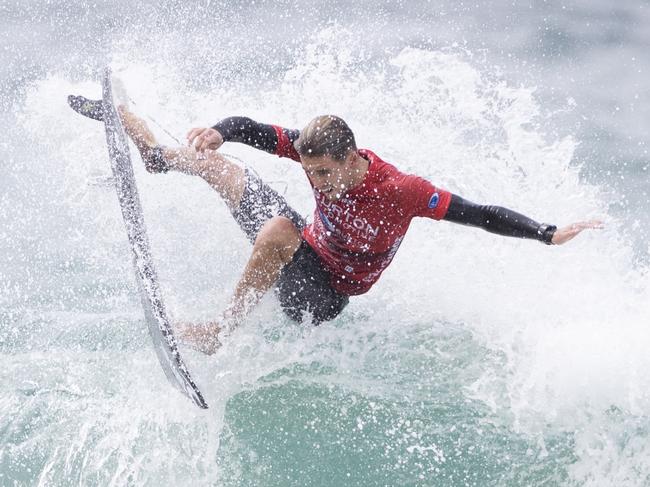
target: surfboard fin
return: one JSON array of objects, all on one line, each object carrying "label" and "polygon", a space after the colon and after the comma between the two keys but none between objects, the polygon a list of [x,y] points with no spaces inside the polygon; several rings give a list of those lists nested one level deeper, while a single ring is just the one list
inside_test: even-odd
[{"label": "surfboard fin", "polygon": [[91,100],[83,96],[69,95],[67,100],[70,107],[75,111],[83,116],[99,121],[104,121],[104,112],[102,100]]}]

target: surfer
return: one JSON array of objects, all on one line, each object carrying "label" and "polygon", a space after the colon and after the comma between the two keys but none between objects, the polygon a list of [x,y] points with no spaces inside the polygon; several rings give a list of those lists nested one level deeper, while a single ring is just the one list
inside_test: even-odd
[{"label": "surfer", "polygon": [[[192,128],[187,135],[188,146],[175,148],[160,146],[144,121],[121,105],[119,111],[125,130],[136,146],[149,173],[174,171],[201,177],[222,197],[238,224],[254,247],[227,309],[219,320],[210,323],[181,325],[180,335],[204,353],[212,353],[219,347],[219,334],[237,325],[269,289],[274,288],[283,311],[297,322],[309,317],[315,325],[333,319],[346,307],[349,297],[366,293],[377,281],[394,257],[414,216],[478,227],[499,235],[535,240],[550,245],[564,244],[586,229],[602,228],[602,223],[596,220],[575,223],[558,229],[555,225],[540,223],[507,208],[472,203],[415,175],[403,173],[370,150],[358,148],[353,133],[345,121],[334,115],[317,116],[301,131],[257,122],[247,117],[229,117],[210,127]],[[235,164],[217,151],[224,142],[238,142],[300,163],[312,188],[316,203],[313,222],[309,223],[276,192],[252,172]],[[90,118],[102,121],[102,102],[71,96],[69,102],[73,109]]]}]

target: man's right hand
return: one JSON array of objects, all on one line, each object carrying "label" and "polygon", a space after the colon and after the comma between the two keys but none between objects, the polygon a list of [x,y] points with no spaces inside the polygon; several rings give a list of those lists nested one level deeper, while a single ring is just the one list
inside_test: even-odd
[{"label": "man's right hand", "polygon": [[206,150],[217,150],[224,142],[222,135],[215,129],[211,128],[192,128],[187,135],[188,145],[194,147],[197,152],[203,152]]}]

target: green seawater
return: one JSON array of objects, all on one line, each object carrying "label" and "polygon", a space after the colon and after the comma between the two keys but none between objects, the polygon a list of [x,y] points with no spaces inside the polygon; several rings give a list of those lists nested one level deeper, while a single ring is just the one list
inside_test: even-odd
[{"label": "green seawater", "polygon": [[[417,371],[414,381],[381,383],[381,371],[371,378],[324,368],[314,363],[307,368],[291,367],[265,378],[255,389],[238,394],[228,402],[217,462],[223,469],[220,479],[222,485],[353,486],[449,486],[558,485],[567,479],[566,467],[575,461],[570,432],[545,438],[546,448],[543,454],[537,440],[514,432],[505,419],[493,414],[480,402],[467,397],[458,378],[468,379],[467,363],[459,363],[458,359],[441,363],[441,355],[411,359],[411,371]],[[458,340],[450,340],[449,345],[459,345]],[[354,383],[364,383],[362,392]]]}]

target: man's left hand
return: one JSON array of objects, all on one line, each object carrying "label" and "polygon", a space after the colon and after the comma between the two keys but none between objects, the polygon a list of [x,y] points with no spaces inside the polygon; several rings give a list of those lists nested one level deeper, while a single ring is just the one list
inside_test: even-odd
[{"label": "man's left hand", "polygon": [[559,245],[566,243],[574,238],[584,230],[591,229],[600,229],[604,228],[604,222],[597,220],[593,220],[589,221],[574,223],[568,226],[556,230],[552,238],[552,244]]}]

